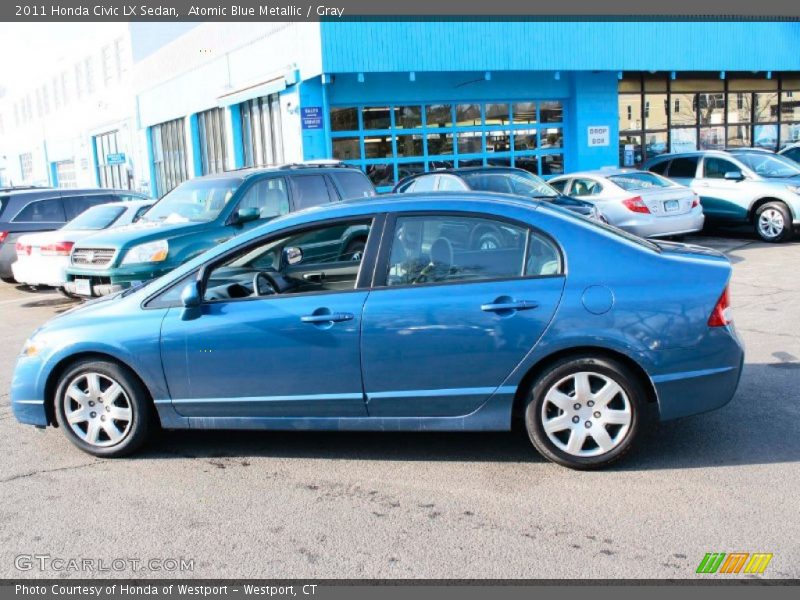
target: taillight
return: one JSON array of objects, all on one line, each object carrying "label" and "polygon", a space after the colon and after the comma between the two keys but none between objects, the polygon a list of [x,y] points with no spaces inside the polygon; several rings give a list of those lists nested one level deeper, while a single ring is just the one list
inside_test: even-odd
[{"label": "taillight", "polygon": [[636,213],[640,213],[649,214],[650,210],[644,202],[640,195],[634,197],[623,200],[623,205],[631,211]]},{"label": "taillight", "polygon": [[0,231],[0,244],[5,242],[9,232],[5,231]]},{"label": "taillight", "polygon": [[59,242],[52,244],[44,245],[40,247],[40,252],[42,255],[69,256],[70,253],[74,244],[73,242]]},{"label": "taillight", "polygon": [[728,325],[732,322],[732,318],[730,306],[730,297],[729,288],[727,285],[716,304],[708,320],[708,327],[719,327]]},{"label": "taillight", "polygon": [[692,201],[691,208],[694,208],[700,205],[700,201],[699,196],[695,194]]},{"label": "taillight", "polygon": [[18,256],[29,255],[31,254],[31,246],[27,245],[17,242],[15,245],[15,249]]}]

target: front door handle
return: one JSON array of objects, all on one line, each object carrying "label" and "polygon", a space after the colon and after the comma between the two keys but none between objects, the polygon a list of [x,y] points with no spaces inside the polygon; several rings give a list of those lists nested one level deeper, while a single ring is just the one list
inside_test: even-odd
[{"label": "front door handle", "polygon": [[485,312],[507,313],[513,311],[530,310],[538,307],[539,303],[532,301],[522,300],[518,301],[510,300],[507,301],[499,299],[494,302],[481,305],[481,310]]},{"label": "front door handle", "polygon": [[332,312],[319,313],[315,312],[315,314],[307,315],[301,317],[301,321],[304,323],[312,323],[310,324],[341,322],[353,320],[355,316],[351,313],[341,312],[330,313]]}]

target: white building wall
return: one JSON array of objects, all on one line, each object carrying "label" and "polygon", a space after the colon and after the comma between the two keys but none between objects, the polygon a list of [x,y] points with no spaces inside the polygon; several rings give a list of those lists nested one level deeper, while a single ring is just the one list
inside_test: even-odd
[{"label": "white building wall", "polygon": [[[3,129],[0,156],[5,156],[4,183],[47,185],[50,181],[50,163],[73,160],[75,167],[75,185],[79,187],[93,187],[97,184],[92,136],[117,129],[120,149],[129,158],[125,167],[136,180],[141,178],[140,167],[147,167],[136,163],[137,147],[135,97],[131,83],[132,79],[130,38],[127,23],[97,23],[96,35],[77,41],[52,63],[52,68],[32,78],[27,86],[10,89],[0,101]],[[24,178],[20,166],[20,157],[28,153],[33,155],[33,172]],[[87,81],[87,60],[92,85]]]}]

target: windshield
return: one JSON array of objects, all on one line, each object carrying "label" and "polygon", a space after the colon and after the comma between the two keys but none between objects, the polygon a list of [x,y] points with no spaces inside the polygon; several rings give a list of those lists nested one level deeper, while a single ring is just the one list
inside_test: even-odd
[{"label": "windshield", "polygon": [[534,198],[554,198],[559,196],[558,192],[544,181],[534,175],[527,172],[501,172],[495,173],[478,171],[471,173],[461,173],[461,175],[468,183],[473,190],[495,192],[519,195]]},{"label": "windshield", "polygon": [[770,178],[784,178],[800,176],[800,167],[792,161],[782,156],[752,152],[736,153],[736,158],[757,174],[763,177]]},{"label": "windshield", "polygon": [[660,188],[671,187],[674,185],[666,179],[652,173],[638,172],[609,176],[608,179],[624,190],[628,191],[641,190],[653,188]]},{"label": "windshield", "polygon": [[69,230],[100,230],[109,227],[125,211],[125,207],[118,204],[107,204],[105,205],[100,205],[89,208],[66,224],[62,229]]},{"label": "windshield", "polygon": [[230,200],[241,182],[240,178],[222,179],[198,179],[185,182],[164,196],[149,210],[141,217],[141,221],[173,223],[194,222],[206,222],[214,220],[220,213]]}]

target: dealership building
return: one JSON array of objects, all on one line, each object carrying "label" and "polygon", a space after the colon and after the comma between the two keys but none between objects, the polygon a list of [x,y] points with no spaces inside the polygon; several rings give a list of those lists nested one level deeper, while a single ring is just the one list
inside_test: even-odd
[{"label": "dealership building", "polygon": [[[141,23],[130,24],[137,155],[132,163],[146,166],[137,175],[157,197],[189,177],[249,166],[328,158],[340,159],[364,169],[381,190],[408,174],[451,166],[476,165],[517,166],[547,177],[565,172],[618,165],[635,166],[651,156],[670,151],[751,146],[776,149],[800,137],[800,23],[774,21],[663,22],[473,21],[466,20],[389,22],[365,20],[312,23],[206,23],[191,27]],[[105,158],[97,154],[95,169]]]}]

